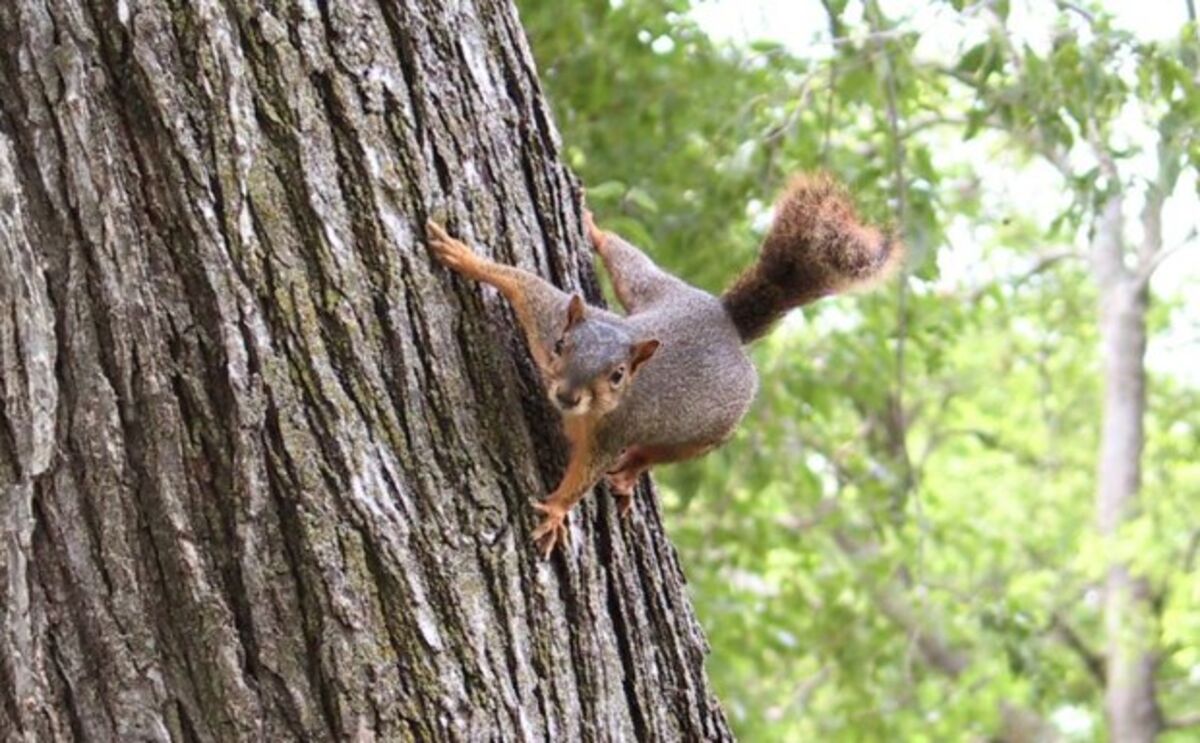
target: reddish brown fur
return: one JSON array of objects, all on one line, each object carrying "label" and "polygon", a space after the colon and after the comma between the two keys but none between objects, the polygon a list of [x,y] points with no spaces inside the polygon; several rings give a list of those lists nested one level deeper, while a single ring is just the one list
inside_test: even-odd
[{"label": "reddish brown fur", "polygon": [[626,450],[610,472],[606,473],[606,479],[618,501],[619,514],[623,517],[628,515],[632,506],[632,498],[638,479],[654,465],[682,461],[698,457],[714,448],[718,444],[705,442],[695,442],[687,444],[674,446],[632,446]]},{"label": "reddish brown fur", "polygon": [[901,244],[879,230],[861,223],[849,195],[831,178],[824,175],[803,175],[795,177],[777,202],[774,220],[762,246],[759,260],[742,274],[721,299],[744,341],[749,342],[762,336],[789,310],[825,296],[869,284],[886,277],[899,262],[904,252]]}]

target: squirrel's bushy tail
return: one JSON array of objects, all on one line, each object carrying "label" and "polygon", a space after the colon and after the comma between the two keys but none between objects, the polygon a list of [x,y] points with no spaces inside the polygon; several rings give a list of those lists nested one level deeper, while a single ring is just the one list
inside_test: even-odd
[{"label": "squirrel's bushy tail", "polygon": [[759,260],[743,273],[721,299],[744,341],[749,342],[763,335],[788,311],[825,296],[873,284],[887,277],[903,258],[903,246],[888,234],[860,222],[850,198],[843,188],[829,176],[819,174],[796,176],[776,203],[774,220],[762,246]]}]

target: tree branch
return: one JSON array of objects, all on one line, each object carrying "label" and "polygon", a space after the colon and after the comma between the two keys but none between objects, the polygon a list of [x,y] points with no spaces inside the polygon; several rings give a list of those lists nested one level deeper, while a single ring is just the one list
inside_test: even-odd
[{"label": "tree branch", "polygon": [[[1076,173],[1068,161],[1067,153],[1063,148],[1050,145],[1037,130],[1015,131],[1011,126],[1007,126],[991,115],[980,120],[981,125],[991,130],[1002,132],[1021,142],[1033,152],[1039,155],[1055,168],[1064,179],[1070,181]],[[938,74],[948,77],[972,90],[979,99],[989,104],[994,104],[997,98],[1003,98],[992,90],[982,85],[969,74],[952,68],[940,67],[935,70]],[[929,125],[942,123],[935,119]]]},{"label": "tree branch", "polygon": [[837,500],[833,498],[822,498],[814,507],[811,514],[806,516],[794,515],[783,518],[778,523],[781,527],[798,532],[807,532],[824,522],[827,518],[838,510],[839,505]]},{"label": "tree branch", "polygon": [[1193,532],[1184,556],[1183,568],[1184,572],[1191,572],[1196,564],[1197,556],[1200,555],[1200,528]]},{"label": "tree branch", "polygon": [[1060,9],[1070,11],[1075,13],[1082,17],[1090,26],[1094,26],[1095,22],[1094,16],[1088,11],[1077,4],[1066,0],[1058,0],[1057,4]]},{"label": "tree branch", "polygon": [[1196,232],[1194,229],[1192,234],[1185,243],[1166,249],[1160,250],[1139,266],[1139,270],[1136,279],[1138,288],[1144,288],[1164,262],[1188,247],[1187,243],[1196,237]]},{"label": "tree branch", "polygon": [[[1135,280],[1141,285],[1147,283],[1155,268],[1162,262],[1162,211],[1167,195],[1162,183],[1160,173],[1160,180],[1150,184],[1146,190],[1145,201],[1141,215],[1143,234],[1142,240],[1138,253],[1138,268]],[[1159,171],[1164,169],[1160,162]]]},{"label": "tree branch", "polygon": [[1200,712],[1197,712],[1170,719],[1164,720],[1163,727],[1166,730],[1181,730],[1190,728],[1200,726]]},{"label": "tree branch", "polygon": [[[932,627],[924,620],[895,586],[890,583],[882,586],[868,586],[868,590],[883,614],[906,633],[916,646],[925,662],[936,671],[952,679],[957,679],[970,664],[970,658],[963,652],[952,647],[946,637],[937,629]],[[857,557],[868,551],[866,547],[858,543],[844,529],[837,529],[833,536],[840,548],[850,557]]]},{"label": "tree branch", "polygon": [[1082,639],[1069,623],[1059,613],[1054,613],[1051,618],[1050,629],[1056,635],[1078,656],[1085,666],[1089,673],[1101,688],[1105,688],[1106,682],[1105,663],[1101,655],[1092,650]]},{"label": "tree branch", "polygon": [[810,677],[804,680],[798,687],[796,691],[796,697],[792,704],[795,708],[806,709],[812,697],[826,682],[831,675],[831,671],[829,665],[824,665],[819,668],[817,672]]},{"label": "tree branch", "polygon": [[[1021,286],[1036,276],[1045,272],[1060,262],[1069,259],[1081,259],[1085,257],[1077,250],[1062,250],[1036,256],[1034,262],[1023,272],[1015,276],[1006,278],[1005,283],[1015,289]],[[986,291],[998,282],[991,282],[975,289],[967,297],[967,301],[976,302],[980,300]]]},{"label": "tree branch", "polygon": [[[894,441],[903,475],[899,488],[903,495],[914,489],[915,477],[913,464],[908,447],[904,396],[905,386],[907,327],[908,282],[902,277],[898,283],[897,296],[897,306],[898,323],[895,356],[895,379],[894,408],[890,417],[896,423]],[[876,49],[882,59],[887,118],[893,145],[893,171],[897,196],[897,213],[901,231],[907,226],[908,196],[905,169],[906,145],[900,129],[898,98],[892,59],[884,43],[877,40]],[[867,2],[866,11],[868,23],[874,34],[883,31],[883,16],[877,1]]]}]

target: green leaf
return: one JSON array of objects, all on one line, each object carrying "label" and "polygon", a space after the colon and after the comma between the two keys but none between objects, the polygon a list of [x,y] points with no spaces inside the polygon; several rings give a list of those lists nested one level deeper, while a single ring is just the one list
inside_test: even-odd
[{"label": "green leaf", "polygon": [[602,201],[617,198],[623,195],[626,190],[626,185],[620,181],[610,180],[596,185],[587,187],[587,198],[590,200]]},{"label": "green leaf", "polygon": [[628,201],[636,205],[643,210],[652,213],[658,213],[658,205],[648,192],[638,187],[633,187],[627,192],[625,196]]},{"label": "green leaf", "polygon": [[960,59],[956,67],[957,71],[973,73],[979,71],[982,67],[990,47],[990,42],[982,42],[970,48]]}]

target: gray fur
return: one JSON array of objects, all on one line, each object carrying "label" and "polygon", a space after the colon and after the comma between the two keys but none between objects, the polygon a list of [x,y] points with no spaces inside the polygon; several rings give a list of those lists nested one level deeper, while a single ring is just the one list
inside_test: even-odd
[{"label": "gray fur", "polygon": [[[583,385],[628,359],[634,343],[654,338],[662,342],[659,350],[634,374],[622,403],[601,421],[598,437],[601,450],[597,467],[602,473],[630,446],[714,446],[728,439],[747,410],[757,389],[757,373],[744,351],[738,331],[719,299],[661,270],[637,248],[609,233],[605,259],[616,283],[626,290],[618,294],[630,313],[625,317],[588,305],[583,320],[567,333],[569,363],[566,380],[573,388]],[[514,268],[511,275],[519,277],[537,327],[537,340],[549,355],[566,330],[569,295],[534,275]]]},{"label": "gray fur", "polygon": [[643,446],[718,445],[729,438],[746,412],[757,390],[757,373],[743,349],[740,337],[719,299],[661,270],[641,251],[610,233],[606,247],[607,262],[616,282],[628,289],[622,299],[631,313],[624,319],[604,310],[588,309],[626,327],[635,340],[658,339],[663,343],[655,355],[638,370],[621,405],[601,422],[600,440],[607,455],[615,459],[622,449],[635,444]]},{"label": "gray fur", "polygon": [[634,342],[634,335],[624,322],[611,320],[594,312],[594,308],[590,308],[584,320],[571,330],[568,337],[570,359],[565,380],[573,388],[582,387],[598,377],[609,373],[627,359]]},{"label": "gray fur", "polygon": [[660,268],[640,250],[615,234],[608,233],[603,251],[604,259],[611,275],[620,277],[616,290],[622,305],[628,313],[636,313],[642,308],[660,301],[669,294],[683,290],[695,290],[690,285]]},{"label": "gray fur", "polygon": [[700,444],[715,445],[728,439],[748,409],[757,389],[757,373],[743,349],[737,331],[717,297],[683,284],[669,289],[662,298],[626,318],[629,326],[640,339],[657,338],[663,343],[657,352],[637,373],[621,405],[602,421],[601,438],[606,450],[616,454],[631,444],[646,446]]},{"label": "gray fur", "polygon": [[563,334],[567,321],[567,309],[572,295],[564,292],[538,276],[512,267],[513,275],[518,277],[522,283],[523,292],[532,314],[537,323],[537,336],[541,347],[550,352],[556,342]]}]

